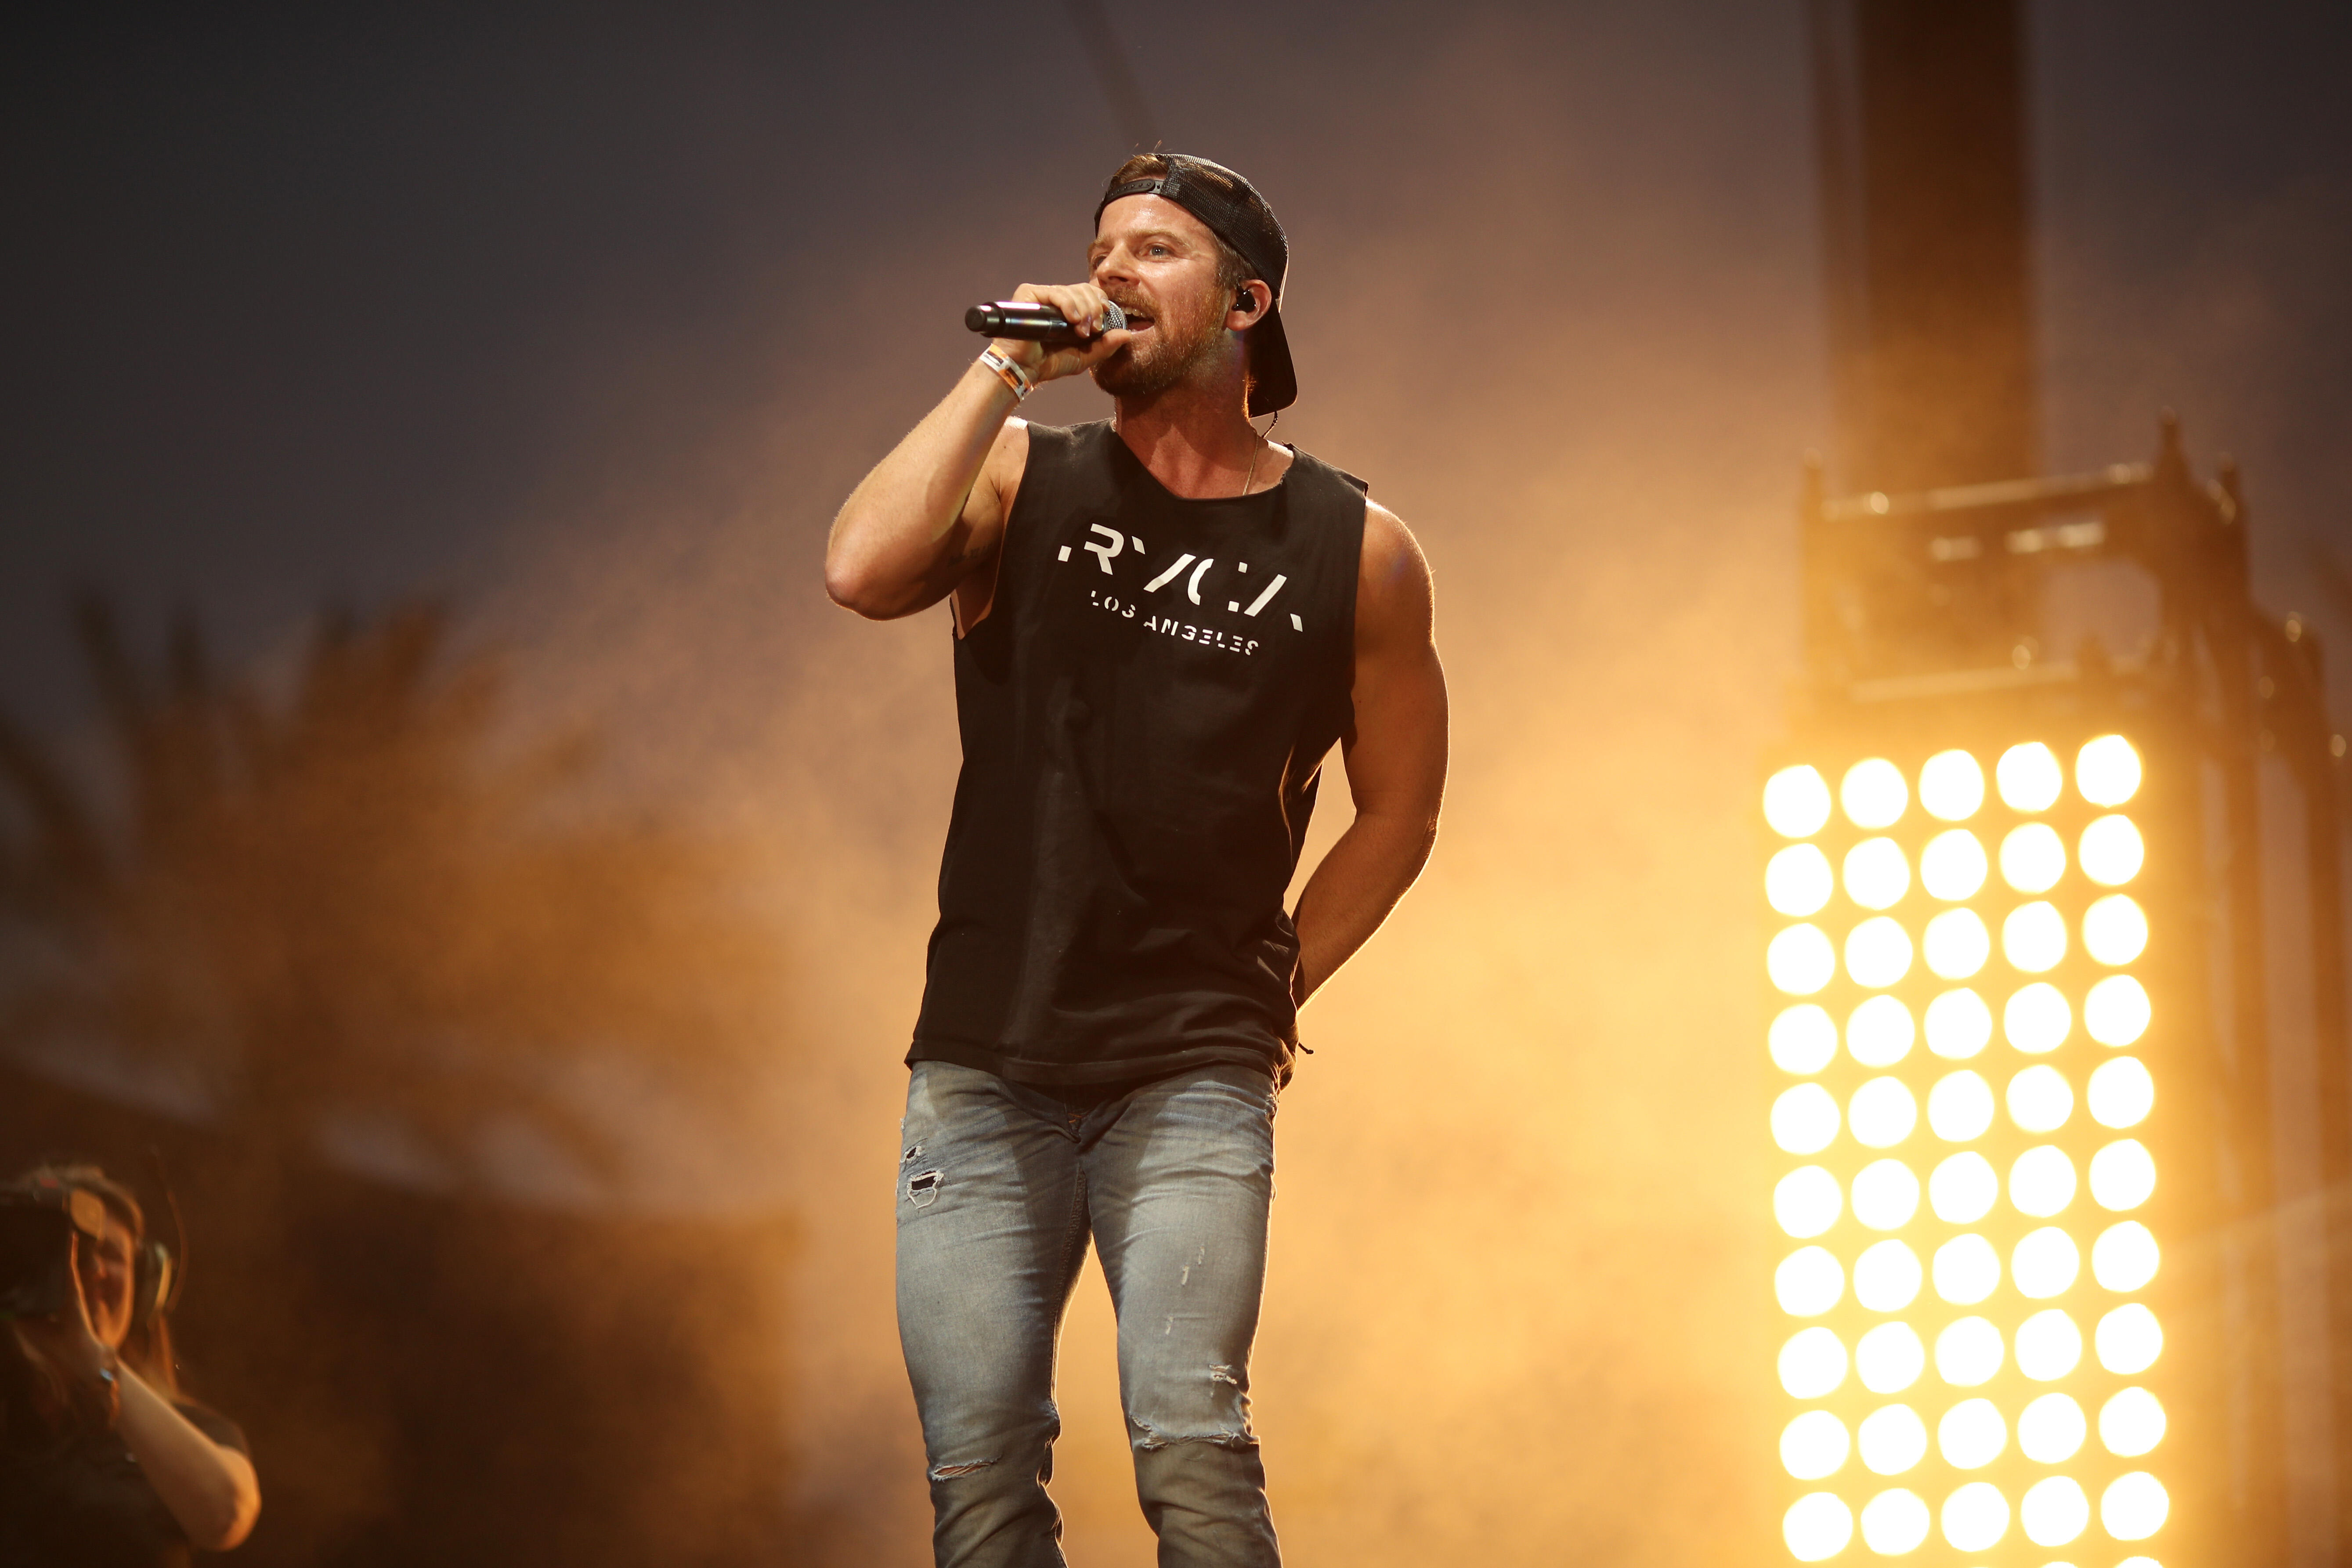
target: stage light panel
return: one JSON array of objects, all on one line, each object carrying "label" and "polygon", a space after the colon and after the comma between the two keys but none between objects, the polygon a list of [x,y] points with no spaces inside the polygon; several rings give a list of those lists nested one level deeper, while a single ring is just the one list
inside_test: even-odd
[{"label": "stage light panel", "polygon": [[1858,1222],[1874,1230],[1893,1230],[1909,1223],[1916,1212],[1921,1197],[1921,1182],[1909,1166],[1897,1160],[1883,1159],[1872,1163],[1856,1174],[1853,1185],[1853,1211]]},{"label": "stage light panel", "polygon": [[1941,1510],[1942,1530],[1948,1543],[1963,1552],[1987,1551],[2005,1537],[2011,1518],[2008,1500],[1999,1489],[1989,1482],[1979,1481],[1962,1485],[1948,1497]]},{"label": "stage light panel", "polygon": [[1775,1292],[1784,1311],[1792,1317],[1818,1317],[1837,1304],[1844,1294],[1844,1270],[1835,1256],[1819,1245],[1802,1247],[1784,1259],[1776,1271]]},{"label": "stage light panel", "polygon": [[1935,1287],[1941,1300],[1958,1305],[1975,1305],[1987,1300],[2000,1281],[2000,1261],[1997,1251],[1983,1236],[1971,1233],[1951,1238],[1937,1248],[1932,1266]]},{"label": "stage light panel", "polygon": [[1906,1140],[1917,1123],[1917,1103],[1910,1089],[1899,1079],[1890,1076],[1873,1079],[1856,1089],[1849,1104],[1848,1126],[1855,1141],[1869,1148],[1881,1149],[1894,1146]]},{"label": "stage light panel", "polygon": [[1965,1400],[1948,1410],[1939,1420],[1937,1434],[1938,1449],[1948,1463],[1959,1469],[1979,1469],[1993,1461],[2007,1448],[2007,1426],[1997,1407],[1989,1400],[1980,1397]]},{"label": "stage light panel", "polygon": [[2070,1289],[2079,1275],[2081,1263],[2080,1249],[2070,1234],[2056,1226],[2044,1226],[2030,1232],[2016,1244],[2011,1254],[2011,1280],[2020,1293],[2033,1300],[2049,1300]]},{"label": "stage light panel", "polygon": [[2154,1194],[2157,1177],[2153,1158],[2142,1142],[2127,1138],[2107,1145],[2095,1154],[2090,1163],[2089,1183],[2094,1200],[2102,1207],[2114,1212],[2126,1212],[2142,1205]]},{"label": "stage light panel", "polygon": [[1911,1387],[1922,1373],[1926,1364],[1926,1349],[1916,1331],[1907,1322],[1893,1321],[1879,1324],[1864,1334],[1853,1349],[1854,1373],[1864,1388],[1878,1394],[1898,1394]]},{"label": "stage light panel", "polygon": [[2102,1288],[2117,1294],[2129,1294],[2144,1289],[2155,1277],[2160,1266],[2160,1250],[2147,1226],[2137,1221],[2126,1221],[2107,1227],[2093,1245],[2093,1276]]},{"label": "stage light panel", "polygon": [[1848,933],[1844,952],[1847,973],[1858,984],[1872,990],[1892,986],[1909,972],[1914,955],[1912,941],[1899,921],[1889,917],[1879,916],[1862,921]]},{"label": "stage light panel", "polygon": [[2082,923],[2084,949],[2096,962],[2113,968],[2134,962],[2145,950],[2150,933],[2144,910],[2129,894],[2115,893],[2095,900],[2085,912]]},{"label": "stage light panel", "polygon": [[1895,1066],[1908,1055],[1916,1037],[1916,1026],[1908,1007],[1894,996],[1881,994],[1864,1001],[1849,1016],[1846,1036],[1848,1051],[1859,1064],[1874,1068]]},{"label": "stage light panel", "polygon": [[1890,837],[1874,837],[1862,841],[1847,852],[1843,864],[1843,883],[1850,899],[1864,909],[1885,910],[1896,904],[1909,889],[1911,876],[1909,864],[1901,848]]},{"label": "stage light panel", "polygon": [[1932,897],[1948,902],[1971,898],[1982,889],[1990,870],[1986,851],[1976,835],[1965,829],[1954,828],[1937,835],[1922,848],[1920,859],[1920,884]]},{"label": "stage light panel", "polygon": [[2122,1541],[2144,1541],[2160,1529],[2168,1514],[2168,1494],[2153,1474],[2139,1470],[2119,1478],[2108,1484],[2102,1496],[2100,1507],[2101,1521],[2111,1536]]},{"label": "stage light panel", "polygon": [[2066,864],[2065,846],[2054,829],[2044,823],[2031,823],[2011,830],[2002,840],[1999,859],[2004,881],[2015,890],[2036,894],[2049,891],[2062,879]]},{"label": "stage light panel", "polygon": [[1766,876],[1767,900],[1776,911],[1794,918],[1816,914],[1827,904],[1835,888],[1835,879],[1826,856],[1815,844],[1799,844],[1781,848],[1768,863]]},{"label": "stage light panel", "polygon": [[2152,1076],[2137,1058],[2121,1057],[2104,1062],[2091,1073],[2086,1088],[2086,1100],[2092,1118],[2103,1126],[2117,1130],[2131,1128],[2145,1120],[2153,1108],[2155,1089]]},{"label": "stage light panel", "polygon": [[1915,1550],[1925,1542],[1931,1527],[1931,1517],[1926,1501],[1906,1489],[1895,1489],[1880,1493],[1864,1505],[1860,1517],[1860,1529],[1868,1549],[1881,1555],[1900,1555]]},{"label": "stage light panel", "polygon": [[1946,1384],[1958,1387],[1979,1387],[1998,1373],[2005,1360],[2005,1348],[2000,1331],[1986,1318],[1971,1315],[1954,1321],[1937,1333],[1935,1349],[1937,1372]]},{"label": "stage light panel", "polygon": [[2047,973],[2064,959],[2069,942],[2064,917],[2047,900],[2039,900],[2015,908],[2003,920],[2001,938],[2003,955],[2012,967],[2030,973]]},{"label": "stage light panel", "polygon": [[1982,1075],[1972,1069],[1961,1069],[1942,1077],[1930,1091],[1928,1109],[1929,1125],[1937,1137],[1948,1142],[1967,1142],[1981,1135],[1990,1127],[1994,1113],[1994,1098],[1989,1084]]},{"label": "stage light panel", "polygon": [[2153,1394],[2142,1387],[2131,1387],[2116,1394],[2103,1405],[2099,1418],[2099,1431],[2102,1443],[2109,1452],[2124,1458],[2139,1458],[2150,1452],[2160,1443],[2168,1426],[2163,1406]]},{"label": "stage light panel", "polygon": [[2147,1029],[2152,1015],[2149,997],[2139,981],[2129,975],[2113,975],[2096,982],[2086,994],[2084,1009],[2085,1031],[2101,1045],[2117,1048],[2135,1044]]},{"label": "stage light panel", "polygon": [[1815,1004],[1800,1004],[1782,1010],[1775,1018],[1767,1038],[1771,1058],[1782,1070],[1798,1075],[1811,1075],[1827,1067],[1836,1055],[1838,1041],[1836,1026],[1826,1010]]},{"label": "stage light panel", "polygon": [[1826,1232],[1840,1217],[1843,1200],[1838,1179],[1823,1167],[1809,1164],[1782,1176],[1774,1190],[1774,1214],[1784,1232],[1797,1239],[1810,1239]]},{"label": "stage light panel", "polygon": [[1928,921],[1922,936],[1926,961],[1930,971],[1945,980],[1964,980],[1979,973],[1990,956],[1991,938],[1980,916],[1971,909],[1958,908],[1943,911]]},{"label": "stage light panel", "polygon": [[1817,1325],[1801,1331],[1785,1342],[1780,1354],[1778,1368],[1783,1389],[1793,1397],[1804,1400],[1821,1399],[1843,1384],[1849,1368],[1848,1353],[1842,1341],[1831,1329]]},{"label": "stage light panel", "polygon": [[1808,1155],[1822,1152],[1835,1139],[1842,1119],[1837,1101],[1818,1083],[1805,1083],[1788,1089],[1776,1099],[1771,1116],[1771,1128],[1776,1143],[1787,1152]]},{"label": "stage light panel", "polygon": [[2002,802],[2015,811],[2031,815],[2044,811],[2056,802],[2063,784],[2062,769],[2054,754],[2047,745],[2036,741],[2010,747],[1999,760],[1996,769],[1997,788]]},{"label": "stage light panel", "polygon": [[1881,1407],[1864,1419],[1857,1433],[1858,1451],[1865,1468],[1881,1476],[1900,1475],[1912,1469],[1926,1457],[1929,1438],[1925,1424],[1910,1406],[1899,1404]]},{"label": "stage light panel", "polygon": [[2142,780],[2142,763],[2137,752],[2123,735],[2113,734],[2096,738],[2079,748],[2076,763],[2076,786],[2084,800],[2096,806],[2114,807],[2126,804],[2137,791]]},{"label": "stage light panel", "polygon": [[2156,1363],[2162,1352],[2164,1338],[2159,1321],[2147,1305],[2135,1302],[2116,1308],[2104,1315],[2094,1332],[2096,1357],[2104,1370],[2123,1375],[2138,1375]]},{"label": "stage light panel", "polygon": [[1791,838],[1806,838],[1820,831],[1827,823],[1832,810],[1832,795],[1822,774],[1815,768],[1801,765],[1781,769],[1769,779],[1764,789],[1764,810],[1768,824],[1781,836]]},{"label": "stage light panel", "polygon": [[1851,1541],[1853,1533],[1853,1518],[1846,1504],[1832,1493],[1814,1492],[1801,1498],[1786,1511],[1783,1525],[1784,1542],[1795,1560],[1805,1563],[1822,1562],[1841,1552]]},{"label": "stage light panel", "polygon": [[1929,1003],[1925,1018],[1925,1031],[1929,1051],[1948,1059],[1967,1059],[1979,1054],[1990,1040],[1993,1021],[1988,1005],[1973,989],[1961,987],[1940,994]]},{"label": "stage light panel", "polygon": [[1982,804],[1986,791],[1983,770],[1973,755],[1963,750],[1948,750],[1930,757],[1921,769],[1919,794],[1921,805],[1930,816],[1946,822],[1963,821],[1973,816]]},{"label": "stage light panel", "polygon": [[1871,758],[1856,763],[1847,771],[1840,785],[1840,801],[1850,822],[1864,829],[1879,829],[1891,826],[1902,817],[1908,803],[1908,786],[1901,770],[1885,758]]},{"label": "stage light panel", "polygon": [[2103,887],[2119,887],[2136,878],[2145,863],[2145,845],[2138,829],[2127,816],[2115,815],[2096,819],[2083,830],[2078,842],[2078,861],[2086,878]]},{"label": "stage light panel", "polygon": [[1827,935],[1819,927],[1807,923],[1788,927],[1775,936],[1767,952],[1767,972],[1776,987],[1793,995],[1810,995],[1820,992],[1835,976],[1836,953]]},{"label": "stage light panel", "polygon": [[2021,1530],[2032,1543],[2047,1548],[2067,1545],[2081,1536],[2090,1521],[2090,1502],[2079,1483],[2070,1477],[2052,1476],[2033,1484],[2020,1500],[2018,1513]]},{"label": "stage light panel", "polygon": [[1973,1224],[1990,1213],[2000,1194],[2000,1182],[1989,1161],[1981,1153],[1968,1152],[1947,1157],[1934,1169],[1929,1181],[1929,1204],[1937,1217],[1951,1225]]},{"label": "stage light panel", "polygon": [[1888,1239],[1868,1246],[1856,1258],[1853,1273],[1855,1300],[1867,1310],[1878,1312],[1900,1311],[1917,1298],[1923,1280],[1923,1269],[1916,1254],[1903,1240]]},{"label": "stage light panel", "polygon": [[2050,1218],[2063,1212],[2071,1204],[2077,1189],[2077,1175],[2072,1160],[2054,1145],[2040,1145],[2021,1154],[2012,1163],[2008,1184],[2012,1205],[2021,1213],[2037,1218]]},{"label": "stage light panel", "polygon": [[2090,1426],[2072,1394],[2046,1394],[2028,1405],[2017,1415],[2017,1450],[2038,1465],[2062,1465],[2083,1451],[2083,1440],[2090,1434]]},{"label": "stage light panel", "polygon": [[1844,1467],[1851,1449],[1851,1437],[1844,1424],[1826,1410],[1811,1410],[1799,1415],[1787,1425],[1780,1439],[1780,1452],[1784,1468],[1792,1478],[1808,1481],[1824,1479]]},{"label": "stage light panel", "polygon": [[2003,1007],[2003,1033],[2011,1045],[2027,1054],[2046,1054],[2063,1043],[2071,1032],[2074,1015],[2063,993],[2046,981],[2029,984],[2011,994]]},{"label": "stage light panel", "polygon": [[2063,1127],[2072,1115],[2074,1102],[2073,1089],[2063,1073],[2053,1066],[2042,1064],[2024,1068],[2010,1079],[2005,1096],[2009,1115],[2016,1126],[2030,1133],[2047,1133]]}]

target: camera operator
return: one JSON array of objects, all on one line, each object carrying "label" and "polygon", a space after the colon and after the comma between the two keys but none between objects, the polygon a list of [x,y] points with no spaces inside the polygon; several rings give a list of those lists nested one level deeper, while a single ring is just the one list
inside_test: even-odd
[{"label": "camera operator", "polygon": [[[20,1221],[12,1234],[37,1241],[61,1229],[65,1257],[52,1283],[10,1281],[22,1300],[58,1310],[0,1321],[0,1568],[171,1568],[189,1563],[190,1548],[224,1552],[246,1540],[259,1509],[258,1482],[240,1430],[226,1417],[179,1394],[164,1312],[170,1303],[173,1255],[148,1240],[142,1212],[130,1192],[92,1165],[39,1166],[0,1189],[0,1203]],[[62,1226],[36,1212],[46,1209],[64,1215]]]}]

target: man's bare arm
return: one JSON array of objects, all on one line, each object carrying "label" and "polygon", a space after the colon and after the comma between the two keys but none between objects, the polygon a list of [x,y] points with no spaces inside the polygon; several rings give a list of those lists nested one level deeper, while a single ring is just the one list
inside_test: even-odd
[{"label": "man's bare arm", "polygon": [[[1002,378],[975,359],[949,393],[856,487],[837,514],[829,537],[825,565],[826,592],[838,604],[875,620],[901,617],[937,604],[992,557],[1027,456],[1026,425],[1010,417],[1018,401]],[[1049,349],[1042,343],[999,341],[993,346],[1040,382],[1092,369],[1134,335],[1127,331],[1094,332],[1106,300],[1099,288],[1085,285],[1021,287],[1015,298],[1056,305],[1085,334],[1076,344]]]},{"label": "man's bare arm", "polygon": [[1447,700],[1444,675],[1433,642],[1433,599],[1427,563],[1402,521],[1380,505],[1368,504],[1358,596],[1353,688],[1355,724],[1342,743],[1356,818],[1312,874],[1295,913],[1302,952],[1293,990],[1302,1003],[1371,936],[1419,875],[1434,844],[1447,763]]}]

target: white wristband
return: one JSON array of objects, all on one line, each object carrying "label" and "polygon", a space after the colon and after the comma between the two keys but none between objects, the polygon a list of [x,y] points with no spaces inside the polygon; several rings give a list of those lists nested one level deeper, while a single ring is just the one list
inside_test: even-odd
[{"label": "white wristband", "polygon": [[979,362],[999,376],[1014,392],[1016,402],[1024,401],[1034,389],[1034,384],[1019,365],[999,353],[992,346],[980,353]]}]

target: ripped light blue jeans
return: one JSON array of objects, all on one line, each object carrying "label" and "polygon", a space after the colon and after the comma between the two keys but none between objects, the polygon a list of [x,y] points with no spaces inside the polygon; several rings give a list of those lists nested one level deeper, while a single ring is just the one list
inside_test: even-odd
[{"label": "ripped light blue jeans", "polygon": [[1045,1489],[1060,1422],[1053,1390],[1057,1336],[1092,1236],[1117,1312],[1120,1388],[1142,1510],[1156,1535],[1160,1568],[1274,1568],[1279,1558],[1249,1415],[1247,1363],[1259,1313],[1272,1188],[1274,1092],[1265,1071],[1216,1065],[1115,1091],[1043,1089],[952,1064],[919,1061],[912,1069],[897,1189],[897,1295],[902,1345],[922,1424],[940,1568],[1063,1568],[1060,1515]]}]

